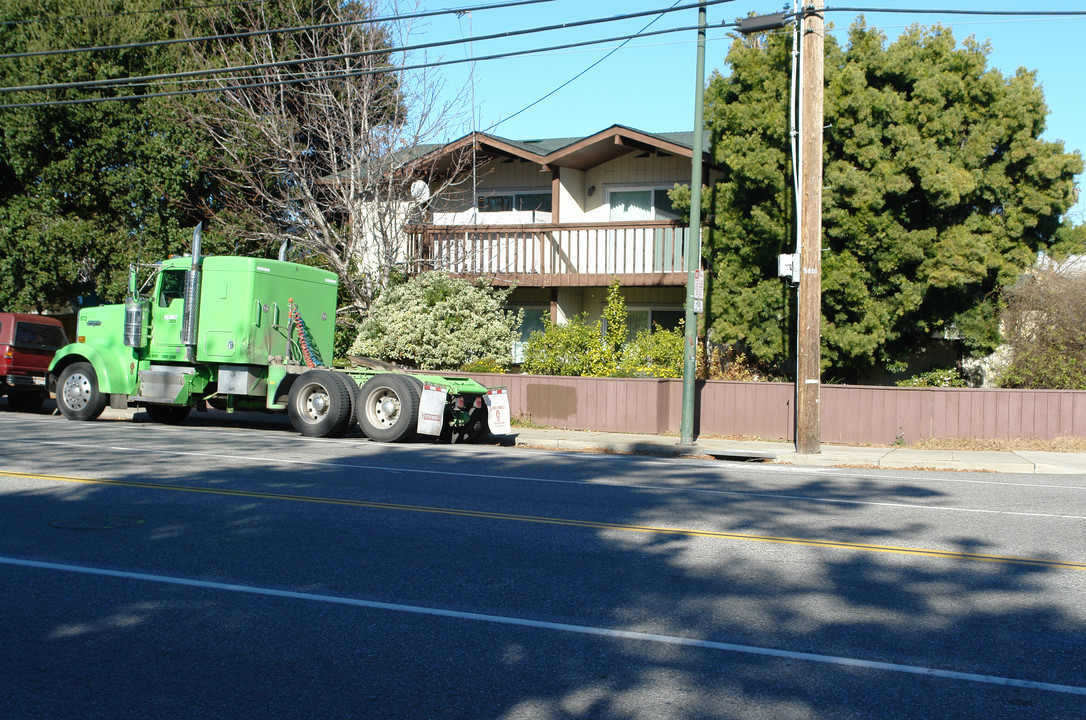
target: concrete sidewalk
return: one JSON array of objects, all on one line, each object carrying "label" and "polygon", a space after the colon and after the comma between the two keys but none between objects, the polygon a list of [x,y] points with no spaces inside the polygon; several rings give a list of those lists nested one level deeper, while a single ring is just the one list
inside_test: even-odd
[{"label": "concrete sidewalk", "polygon": [[803,466],[943,470],[1039,474],[1086,474],[1086,453],[1073,453],[1026,451],[1005,452],[997,451],[923,450],[912,448],[822,445],[820,454],[798,454],[792,443],[698,438],[692,446],[680,446],[677,437],[515,427],[508,438],[517,446],[600,452],[631,453],[665,456],[709,456],[723,460],[779,463]]},{"label": "concrete sidewalk", "polygon": [[[867,468],[945,470],[1038,474],[1086,474],[1086,453],[1023,451],[1009,452],[942,450],[922,450],[907,448],[822,445],[819,455],[797,454],[792,443],[698,438],[692,446],[680,446],[677,437],[539,428],[514,427],[511,435],[491,437],[490,442],[497,444],[576,451],[606,452],[668,456],[706,456],[729,461],[765,462],[817,467],[863,467]],[[215,412],[206,416],[213,421],[258,424],[291,427],[285,413],[239,412],[231,415]],[[137,408],[114,410],[106,408],[102,420],[147,421]],[[200,422],[201,413],[192,413],[189,422]]]}]

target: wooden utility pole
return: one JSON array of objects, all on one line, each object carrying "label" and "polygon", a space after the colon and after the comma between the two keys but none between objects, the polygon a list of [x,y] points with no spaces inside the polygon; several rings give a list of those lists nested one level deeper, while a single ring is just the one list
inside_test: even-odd
[{"label": "wooden utility pole", "polygon": [[801,268],[798,300],[796,449],[798,453],[813,454],[820,452],[820,406],[821,241],[823,161],[824,28],[823,0],[813,0],[804,7],[801,34],[800,168],[801,182]]}]

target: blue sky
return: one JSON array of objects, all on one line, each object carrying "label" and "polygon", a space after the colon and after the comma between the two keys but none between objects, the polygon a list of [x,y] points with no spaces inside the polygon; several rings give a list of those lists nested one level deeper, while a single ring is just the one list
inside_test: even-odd
[{"label": "blue sky", "polygon": [[[473,83],[469,64],[451,65],[436,69],[446,99],[464,92],[460,118],[439,140],[449,140],[475,128],[513,139],[588,135],[617,123],[652,132],[685,131],[693,127],[695,78],[696,34],[693,30],[631,41],[577,79],[545,100],[512,117],[607,55],[618,43],[474,63]],[[1010,76],[1020,67],[1036,71],[1050,111],[1044,139],[1064,141],[1066,149],[1086,153],[1086,90],[1082,47],[1086,33],[1086,17],[1047,18],[875,13],[865,12],[868,26],[880,28],[891,40],[911,24],[952,26],[957,43],[972,35],[991,44],[989,65]],[[557,0],[522,7],[416,20],[409,39],[411,43],[464,39],[507,31],[690,4],[692,0]],[[637,33],[656,16],[510,38],[429,50],[428,60],[449,60]],[[733,31],[718,25],[752,13],[765,14],[785,10],[784,2],[739,0],[709,8],[705,75],[715,68],[727,73],[724,61]],[[982,3],[975,0],[871,0],[863,3],[836,3],[840,7],[1018,10],[1083,10],[1083,0],[988,0]],[[843,45],[856,12],[832,12],[833,0],[826,0],[831,31]],[[666,15],[651,25],[651,30],[695,26],[698,12],[692,9]],[[420,0],[421,9],[432,10],[482,4],[484,0]],[[1086,222],[1086,197],[1070,213],[1079,222]],[[1086,195],[1086,178],[1079,176],[1079,185]],[[474,121],[470,98],[474,86]]]}]

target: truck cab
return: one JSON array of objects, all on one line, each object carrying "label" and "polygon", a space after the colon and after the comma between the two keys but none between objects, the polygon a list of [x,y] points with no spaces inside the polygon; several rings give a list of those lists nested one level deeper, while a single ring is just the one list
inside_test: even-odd
[{"label": "truck cab", "polygon": [[333,367],[333,354],[338,278],[330,271],[280,259],[200,255],[200,227],[196,228],[192,254],[130,269],[129,293],[124,303],[85,309],[78,314],[76,341],[58,350],[49,369],[49,382],[55,385],[58,410],[70,420],[93,420],[109,407],[141,406],[153,422],[180,422],[194,408],[287,411],[295,428],[305,435],[321,437],[347,434],[356,423],[369,438],[392,443],[422,434],[476,439],[488,433],[488,405],[494,402],[487,389],[470,378],[364,367]]}]

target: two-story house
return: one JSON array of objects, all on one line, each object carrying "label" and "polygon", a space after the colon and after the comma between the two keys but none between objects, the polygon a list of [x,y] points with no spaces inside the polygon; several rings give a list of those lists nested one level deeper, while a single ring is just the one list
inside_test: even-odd
[{"label": "two-story house", "polygon": [[[486,277],[493,286],[514,286],[509,305],[526,310],[522,336],[540,328],[544,314],[556,322],[586,312],[591,323],[601,316],[611,278],[618,276],[630,313],[630,330],[634,331],[658,325],[673,329],[684,315],[686,275],[685,254],[690,232],[673,209],[667,192],[676,185],[690,184],[693,133],[649,133],[617,125],[586,137],[516,141],[476,132],[449,144],[428,148],[420,160],[439,176],[469,155],[477,171],[433,200],[427,222],[410,228],[409,254],[419,270],[437,269],[468,278]],[[704,184],[711,184],[717,178],[708,153],[702,154]]]}]

